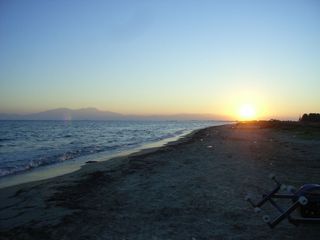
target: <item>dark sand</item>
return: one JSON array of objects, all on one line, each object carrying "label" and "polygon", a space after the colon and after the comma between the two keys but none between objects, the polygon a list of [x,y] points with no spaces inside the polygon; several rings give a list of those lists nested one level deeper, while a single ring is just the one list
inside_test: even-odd
[{"label": "dark sand", "polygon": [[[244,197],[248,192],[259,198],[259,194],[274,187],[274,183],[266,177],[271,173],[275,173],[281,182],[298,186],[307,183],[320,183],[320,136],[318,127],[306,127],[264,126],[255,124],[213,127],[201,130],[180,141],[161,148],[100,163],[90,163],[79,171],[66,175],[43,181],[25,184],[0,190],[0,239],[149,239],[265,239],[320,239],[320,225],[301,225],[296,227],[284,221],[272,231],[261,219],[263,214],[254,213],[251,207],[244,201]],[[264,211],[272,214],[271,208],[267,206]]]}]

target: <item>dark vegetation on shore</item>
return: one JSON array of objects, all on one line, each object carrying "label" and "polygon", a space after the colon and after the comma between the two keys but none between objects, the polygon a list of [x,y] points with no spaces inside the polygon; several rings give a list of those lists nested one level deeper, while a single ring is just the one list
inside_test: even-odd
[{"label": "dark vegetation on shore", "polygon": [[278,129],[289,130],[293,129],[297,130],[302,129],[308,131],[308,130],[315,131],[320,131],[320,114],[318,113],[308,113],[310,114],[305,113],[302,117],[299,118],[299,121],[283,121],[275,119],[265,120],[240,121],[236,123],[238,127],[246,127],[253,126],[261,128],[269,128]]},{"label": "dark vegetation on shore", "polygon": [[255,127],[263,129],[264,128],[269,128],[273,129],[284,130],[293,132],[299,137],[306,139],[316,139],[316,140],[320,139],[320,122],[302,121],[283,121],[273,119],[269,120],[263,120],[245,121],[236,123],[237,127]]},{"label": "dark vegetation on shore", "polygon": [[306,122],[316,122],[320,123],[320,114],[318,113],[311,113],[307,114],[305,113],[300,119],[299,117],[299,121]]}]

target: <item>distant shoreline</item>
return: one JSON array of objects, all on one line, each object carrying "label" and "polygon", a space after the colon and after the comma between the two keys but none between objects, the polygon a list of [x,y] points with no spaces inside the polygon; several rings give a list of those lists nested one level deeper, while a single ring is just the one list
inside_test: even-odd
[{"label": "distant shoreline", "polygon": [[[38,167],[36,168],[15,174],[0,177],[0,189],[3,188],[35,181],[43,180],[71,173],[78,170],[86,165],[86,162],[91,161],[96,161],[100,162],[109,160],[115,158],[145,151],[149,151],[151,149],[158,148],[170,143],[177,142],[191,134],[192,135],[194,131],[198,131],[199,129],[190,131],[180,134],[176,136],[167,138],[154,142],[147,143],[135,148],[124,150],[116,153],[110,154],[106,156],[106,152],[97,153],[93,155],[89,155],[80,157],[74,160],[69,160]],[[46,120],[29,120],[32,121],[48,121]],[[75,120],[78,121],[85,121],[83,120]]]}]

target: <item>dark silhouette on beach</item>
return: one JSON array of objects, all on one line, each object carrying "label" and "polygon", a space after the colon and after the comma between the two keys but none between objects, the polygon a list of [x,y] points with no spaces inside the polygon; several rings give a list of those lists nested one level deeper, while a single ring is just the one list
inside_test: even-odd
[{"label": "dark silhouette on beach", "polygon": [[320,122],[320,114],[318,113],[311,113],[307,114],[305,113],[299,120],[299,121],[306,122]]}]

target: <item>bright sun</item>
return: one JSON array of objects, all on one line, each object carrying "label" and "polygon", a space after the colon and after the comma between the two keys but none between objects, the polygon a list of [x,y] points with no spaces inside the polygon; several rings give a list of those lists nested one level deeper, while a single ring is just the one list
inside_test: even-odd
[{"label": "bright sun", "polygon": [[243,120],[251,120],[256,116],[256,112],[254,107],[251,105],[249,104],[246,104],[242,105],[239,109],[239,115],[242,121]]}]

